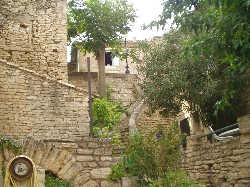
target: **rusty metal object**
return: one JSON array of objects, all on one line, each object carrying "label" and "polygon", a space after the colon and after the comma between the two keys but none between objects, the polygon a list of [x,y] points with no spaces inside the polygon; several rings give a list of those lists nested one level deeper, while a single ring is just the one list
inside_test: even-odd
[{"label": "rusty metal object", "polygon": [[28,179],[32,176],[33,170],[33,164],[31,160],[24,156],[21,156],[17,157],[11,162],[10,167],[10,173],[13,178],[18,181],[24,181]]}]

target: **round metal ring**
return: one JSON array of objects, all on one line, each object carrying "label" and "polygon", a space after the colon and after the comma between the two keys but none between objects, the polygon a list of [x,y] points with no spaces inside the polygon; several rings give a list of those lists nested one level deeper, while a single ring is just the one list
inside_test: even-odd
[{"label": "round metal ring", "polygon": [[10,167],[10,173],[12,177],[16,180],[20,181],[24,181],[28,179],[32,176],[33,171],[33,167],[32,160],[31,162],[28,158],[21,156],[16,158],[11,162]]}]

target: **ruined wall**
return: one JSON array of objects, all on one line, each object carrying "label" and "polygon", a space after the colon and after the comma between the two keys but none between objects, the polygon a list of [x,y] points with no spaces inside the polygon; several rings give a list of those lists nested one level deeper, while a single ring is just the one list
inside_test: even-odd
[{"label": "ruined wall", "polygon": [[1,128],[0,134],[6,136],[17,136],[21,138],[25,136],[31,135],[37,139],[47,139],[56,140],[58,139],[66,141],[74,141],[83,136],[88,136],[89,132],[88,105],[88,99],[87,92],[73,87],[67,84],[61,83],[55,80],[44,77],[34,72],[4,61],[0,60],[0,130]]},{"label": "ruined wall", "polygon": [[[131,75],[110,73],[106,73],[106,83],[109,89],[108,88],[110,94],[113,101],[120,102],[123,106],[127,108],[137,100],[138,96],[135,86],[135,85],[137,81],[137,76],[135,75]],[[69,75],[69,82],[72,84],[85,89],[86,91],[88,88],[88,76],[86,72],[75,72],[70,74]],[[93,72],[91,74],[92,89],[92,93],[97,93],[97,82],[98,76],[97,78],[97,73]]]},{"label": "ruined wall", "polygon": [[66,0],[22,0],[18,1],[10,0],[0,0],[0,7],[0,59],[4,59],[10,62],[21,65],[23,67],[34,70],[35,72],[53,77],[59,80],[67,81],[66,45],[67,40],[66,19]]}]

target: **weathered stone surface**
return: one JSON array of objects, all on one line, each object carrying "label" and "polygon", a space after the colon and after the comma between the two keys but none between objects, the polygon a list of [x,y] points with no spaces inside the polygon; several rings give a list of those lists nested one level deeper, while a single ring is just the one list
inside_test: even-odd
[{"label": "weathered stone surface", "polygon": [[9,60],[26,68],[34,70],[40,74],[44,74],[50,77],[66,81],[68,80],[67,75],[66,50],[67,34],[65,9],[66,11],[66,1],[61,1],[53,0],[43,3],[39,1],[26,0],[18,1],[14,3],[7,0],[1,0],[0,25],[1,23],[0,52],[0,59]]},{"label": "weathered stone surface", "polygon": [[101,187],[121,187],[121,186],[120,182],[114,182],[102,181],[101,183]]},{"label": "weathered stone surface", "polygon": [[[88,112],[83,104],[88,103],[88,98],[86,93],[70,86],[62,83],[55,80],[51,80],[34,72],[9,63],[5,61],[0,61],[0,82],[6,82],[8,86],[2,86],[0,96],[0,111],[4,111],[0,113],[0,126],[1,130],[0,135],[9,136],[17,136],[21,138],[32,135],[36,139],[59,140],[67,142],[60,144],[66,147],[64,148],[71,149],[72,147],[77,148],[77,144],[72,142],[81,140],[81,136],[88,136],[89,133]],[[36,150],[31,147],[28,152],[28,156],[32,157]],[[75,99],[73,102],[65,99],[70,96]],[[43,86],[44,80],[47,80],[47,86]]]},{"label": "weathered stone surface", "polygon": [[81,186],[84,187],[99,187],[98,183],[92,180],[89,181],[83,185]]},{"label": "weathered stone surface", "polygon": [[106,179],[108,175],[112,173],[112,170],[109,168],[100,168],[96,169],[93,169],[91,172],[91,177],[94,179]]},{"label": "weathered stone surface", "polygon": [[85,172],[81,173],[78,175],[76,177],[74,181],[74,186],[79,186],[84,184],[89,180],[90,176],[90,174],[88,173],[83,173]]},{"label": "weathered stone surface", "polygon": [[112,157],[110,156],[101,156],[101,161],[112,161]]},{"label": "weathered stone surface", "polygon": [[122,187],[130,187],[136,184],[136,177],[129,177],[131,178],[126,177],[122,177],[121,183],[122,185]]},{"label": "weathered stone surface", "polygon": [[94,150],[92,149],[77,149],[77,153],[80,154],[88,155],[93,153]]},{"label": "weathered stone surface", "polygon": [[77,157],[77,161],[81,161],[84,162],[89,161],[93,161],[94,160],[93,156],[92,156],[78,155]]}]

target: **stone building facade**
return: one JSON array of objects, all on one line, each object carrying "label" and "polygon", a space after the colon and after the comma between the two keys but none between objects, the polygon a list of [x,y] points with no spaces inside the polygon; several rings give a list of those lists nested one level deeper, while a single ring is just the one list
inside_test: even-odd
[{"label": "stone building facade", "polygon": [[[90,71],[93,72],[98,72],[98,63],[95,56],[91,53],[87,53],[84,55],[79,48],[77,50],[76,48],[72,54],[71,62],[68,64],[69,68],[69,73],[74,72],[87,72],[87,57],[90,57]],[[111,49],[107,48],[106,48],[105,53],[105,60],[106,60],[105,64],[106,64],[105,68],[105,72],[108,73],[124,74],[126,70],[126,59],[121,59],[120,57],[114,56],[112,54]],[[129,58],[127,60],[129,68],[130,74],[137,74],[136,65],[132,60],[133,59]],[[132,48],[134,44],[131,40],[128,44],[128,48]]]},{"label": "stone building facade", "polygon": [[[84,89],[78,88],[73,85],[68,84],[68,76],[66,60],[66,0],[27,0],[17,1],[1,0],[0,5],[0,108],[0,135],[10,138],[19,137],[23,148],[22,152],[17,154],[24,154],[32,158],[37,166],[42,169],[51,171],[59,177],[72,183],[74,187],[91,186],[119,186],[123,184],[113,184],[106,181],[106,177],[111,171],[110,166],[116,162],[118,156],[112,152],[111,146],[111,142],[100,142],[89,137],[88,93]],[[8,149],[4,149],[0,154],[0,166],[6,166],[7,162],[16,155]]]},{"label": "stone building facade", "polygon": [[67,32],[66,27],[67,23],[66,16],[66,0],[22,0],[18,1],[10,0],[1,0],[0,3],[0,58],[19,65],[28,69],[31,69],[40,74],[44,74],[56,79],[59,80],[67,81],[66,45],[67,39]]},{"label": "stone building facade", "polygon": [[[128,108],[134,103],[135,103],[139,96],[137,90],[136,91],[137,82],[138,80],[136,75],[130,74],[106,73],[105,77],[106,79],[106,83],[108,91],[108,93],[113,101],[121,104],[123,107]],[[88,76],[87,72],[75,72],[69,74],[69,82],[72,84],[82,88],[86,90],[88,89]],[[91,75],[91,86],[92,92],[93,94],[97,94],[98,86],[98,82],[97,72],[92,72]]]}]

